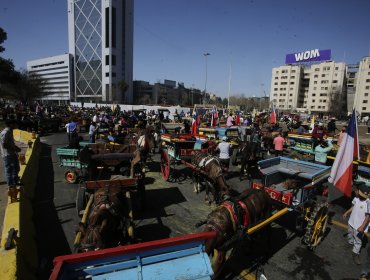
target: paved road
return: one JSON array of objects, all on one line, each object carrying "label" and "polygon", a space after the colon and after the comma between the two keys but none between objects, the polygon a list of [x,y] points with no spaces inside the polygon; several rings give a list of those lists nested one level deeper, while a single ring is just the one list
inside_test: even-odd
[{"label": "paved road", "polygon": [[[58,165],[55,149],[65,144],[65,134],[58,134],[42,137],[44,149],[40,163],[39,186],[35,208],[35,218],[39,240],[40,263],[44,269],[40,277],[46,279],[50,270],[52,258],[57,255],[67,254],[73,251],[73,243],[76,227],[79,221],[75,209],[75,197],[78,185],[71,185],[64,182],[64,169]],[[292,230],[294,218],[292,214],[288,214],[275,223],[272,230],[273,254],[263,266],[266,274],[270,279],[357,279],[361,268],[354,265],[351,258],[351,250],[346,248],[345,229],[334,225],[329,226],[328,234],[320,246],[313,252],[309,251],[301,244],[299,236]],[[193,193],[188,171],[180,166],[177,171],[178,179],[171,183],[163,181],[159,171],[158,154],[148,164],[150,170],[147,174],[146,184],[147,192],[147,211],[141,214],[136,213],[136,236],[140,242],[198,232],[194,225],[199,221],[205,219],[213,207],[204,203],[204,193],[198,195]],[[227,272],[233,272],[229,277],[224,275],[224,279],[238,279],[245,275],[244,279],[253,279],[252,275],[246,275],[245,269],[253,271],[259,265],[256,261],[265,245],[267,240],[260,240],[253,243],[251,247],[243,244],[230,260]],[[334,220],[346,223],[340,217],[349,201],[340,199],[338,205],[333,205],[331,214]],[[231,186],[240,191],[249,187],[249,182],[245,180],[240,182],[235,171],[228,181]],[[365,258],[364,251],[361,257]]]}]

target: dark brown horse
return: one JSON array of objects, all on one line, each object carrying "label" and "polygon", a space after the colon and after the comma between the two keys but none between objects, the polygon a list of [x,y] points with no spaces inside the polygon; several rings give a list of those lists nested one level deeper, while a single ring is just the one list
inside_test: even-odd
[{"label": "dark brown horse", "polygon": [[[193,155],[191,162],[197,169],[193,172],[193,176],[194,192],[199,193],[201,188],[201,184],[205,185],[206,195],[206,200],[210,203],[214,202],[218,204],[223,200],[229,197],[231,189],[227,184],[225,179],[221,165],[218,158],[212,155],[196,151]],[[211,193],[212,199],[210,196]]]},{"label": "dark brown horse", "polygon": [[81,240],[77,250],[78,252],[95,250],[117,246],[121,244],[126,244],[129,240],[130,220],[126,214],[128,212],[126,207],[124,194],[120,188],[114,187],[111,188],[107,186],[107,187],[96,190],[94,194],[94,199],[86,224],[80,223],[79,226],[79,230],[81,233]]},{"label": "dark brown horse", "polygon": [[225,261],[225,255],[228,250],[233,248],[247,235],[246,231],[255,225],[271,216],[272,206],[269,195],[263,190],[248,189],[237,197],[224,202],[209,214],[203,231],[213,231],[217,232],[215,237],[206,241],[205,246],[205,251],[212,257],[216,249],[218,254],[217,259],[214,265],[214,272],[216,273]]},{"label": "dark brown horse", "polygon": [[243,176],[244,176],[246,170],[248,178],[250,179],[252,174],[252,169],[251,167],[256,164],[257,161],[262,158],[260,152],[260,148],[258,147],[259,143],[251,142],[242,142],[242,144],[240,144],[240,148],[239,148],[241,156],[241,165],[239,178],[241,181]]}]

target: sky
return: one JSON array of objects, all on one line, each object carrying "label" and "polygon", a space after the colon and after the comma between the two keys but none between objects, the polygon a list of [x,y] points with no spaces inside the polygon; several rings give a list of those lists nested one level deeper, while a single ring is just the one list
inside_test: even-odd
[{"label": "sky", "polygon": [[[197,88],[224,97],[235,95],[258,96],[269,95],[270,89],[272,68],[284,65],[286,54],[315,49],[331,49],[332,60],[339,62],[358,63],[362,57],[370,55],[370,0],[312,0],[308,1],[292,0],[134,0],[134,80],[142,80],[154,83],[166,79],[184,83],[187,88]],[[17,69],[26,68],[26,61],[61,54],[68,52],[67,0],[0,0],[0,26],[8,33],[8,38],[4,45],[6,49],[2,56],[13,60]],[[204,56],[205,52],[211,55]]]}]

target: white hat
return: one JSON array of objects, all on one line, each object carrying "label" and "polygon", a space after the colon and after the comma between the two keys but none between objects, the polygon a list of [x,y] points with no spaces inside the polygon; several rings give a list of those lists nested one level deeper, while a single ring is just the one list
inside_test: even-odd
[{"label": "white hat", "polygon": [[225,136],[223,136],[222,139],[222,141],[227,141],[227,137]]},{"label": "white hat", "polygon": [[323,126],[323,123],[321,122],[320,121],[318,125],[320,126]]}]

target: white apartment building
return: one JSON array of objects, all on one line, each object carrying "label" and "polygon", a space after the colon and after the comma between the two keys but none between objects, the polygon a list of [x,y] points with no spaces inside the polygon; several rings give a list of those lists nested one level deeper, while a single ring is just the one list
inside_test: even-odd
[{"label": "white apartment building", "polygon": [[344,98],[346,97],[342,94],[345,86],[346,70],[346,63],[336,63],[333,61],[327,61],[325,62],[311,65],[308,91],[307,96],[304,101],[303,108],[304,108],[311,112],[326,112],[330,110],[330,99],[340,98]]},{"label": "white apartment building", "polygon": [[62,55],[55,56],[29,61],[27,63],[27,71],[32,74],[37,74],[45,83],[43,86],[44,91],[48,94],[42,100],[58,101],[58,103],[66,102],[70,100],[74,100],[74,91],[73,80],[71,79],[73,71],[73,57],[69,54],[64,54]]},{"label": "white apartment building", "polygon": [[270,96],[270,101],[272,101],[278,109],[283,110],[288,110],[293,109],[299,107],[300,95],[300,89],[301,77],[303,74],[303,67],[296,65],[286,65],[272,69],[272,76]]},{"label": "white apartment building", "polygon": [[[132,104],[133,98],[133,0],[68,0],[68,18],[69,52],[74,56],[74,68],[76,100],[88,102],[111,102]],[[124,93],[119,85],[124,81],[128,86],[128,90]]]},{"label": "white apartment building", "polygon": [[327,112],[329,109],[329,102],[331,94],[341,93],[343,91],[346,74],[346,65],[343,63],[336,63],[331,60],[309,66],[297,65],[287,65],[278,67],[272,69],[272,75],[270,101],[272,101],[279,110],[293,110],[297,109],[312,112]]},{"label": "white apartment building", "polygon": [[369,114],[370,112],[370,57],[366,57],[361,60],[356,77],[356,92],[355,96],[354,105],[357,111],[358,112],[362,114],[365,113]]}]

